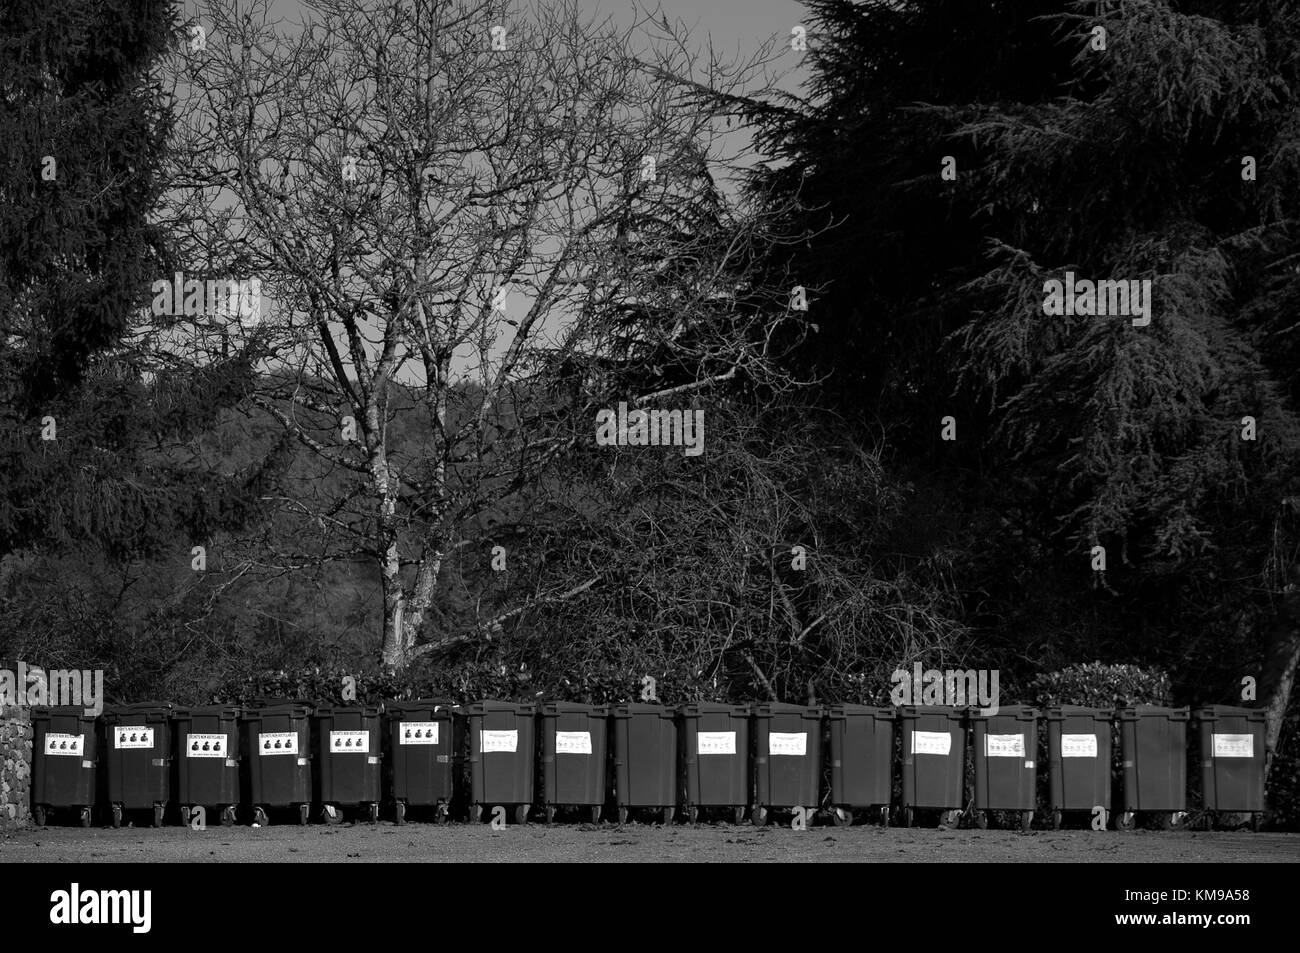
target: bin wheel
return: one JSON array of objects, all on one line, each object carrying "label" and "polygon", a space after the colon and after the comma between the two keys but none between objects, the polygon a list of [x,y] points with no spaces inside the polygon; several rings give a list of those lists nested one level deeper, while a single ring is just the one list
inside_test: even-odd
[{"label": "bin wheel", "polygon": [[42,806],[35,806],[33,809],[33,819],[36,826],[40,827],[44,827],[47,821],[45,808]]},{"label": "bin wheel", "polygon": [[900,820],[902,828],[911,828],[914,820],[914,810],[910,807],[903,807],[900,813]]},{"label": "bin wheel", "polygon": [[698,807],[694,805],[690,805],[687,809],[688,822],[693,825],[697,824],[698,820]]},{"label": "bin wheel", "polygon": [[307,826],[309,815],[309,804],[305,803],[299,804],[299,816],[298,820],[299,826]]},{"label": "bin wheel", "polygon": [[445,825],[449,822],[449,808],[446,802],[444,801],[438,803],[436,810],[436,821],[438,824]]},{"label": "bin wheel", "polygon": [[602,811],[602,805],[592,805],[590,812],[591,823],[594,825],[599,825],[601,821]]},{"label": "bin wheel", "polygon": [[[111,808],[111,824],[114,829],[120,828],[123,817],[123,810],[121,805],[114,803]],[[90,826],[84,822],[82,826]]]},{"label": "bin wheel", "polygon": [[1126,811],[1116,815],[1116,829],[1122,831],[1133,831],[1135,824],[1135,813],[1130,811]]},{"label": "bin wheel", "polygon": [[1029,810],[1019,812],[1019,826],[1021,831],[1027,831],[1031,830],[1035,811]]},{"label": "bin wheel", "polygon": [[335,825],[341,823],[343,818],[341,808],[336,807],[332,813],[329,809],[330,805],[322,805],[322,820],[328,825]]},{"label": "bin wheel", "polygon": [[675,808],[671,806],[667,806],[662,809],[662,822],[664,826],[671,826],[674,820]]},{"label": "bin wheel", "polygon": [[400,826],[405,824],[406,810],[406,806],[405,802],[398,800],[395,805],[395,823]]},{"label": "bin wheel", "polygon": [[629,810],[626,806],[620,805],[617,808],[617,813],[618,823],[622,825],[627,823],[629,816]]},{"label": "bin wheel", "polygon": [[1181,830],[1185,828],[1186,824],[1186,813],[1175,811],[1162,814],[1160,822],[1162,830],[1168,831]]},{"label": "bin wheel", "polygon": [[1262,824],[1262,812],[1254,812],[1251,814],[1250,825],[1252,832],[1258,833],[1260,831]]},{"label": "bin wheel", "polygon": [[981,830],[986,830],[989,825],[988,813],[982,810],[973,811],[973,821],[976,827]]},{"label": "bin wheel", "polygon": [[[556,808],[554,805],[546,804],[543,811],[544,822],[547,826],[553,824],[556,812]],[[519,819],[518,823],[523,823],[525,822]]]},{"label": "bin wheel", "polygon": [[1052,810],[1052,826],[1053,830],[1060,830],[1063,822],[1063,811],[1058,809]]},{"label": "bin wheel", "polygon": [[738,805],[733,808],[733,822],[735,825],[739,825],[743,823],[745,816],[745,807],[742,805]]},{"label": "bin wheel", "polygon": [[182,827],[188,828],[190,825],[191,812],[189,807],[182,805],[179,809],[181,824]]},{"label": "bin wheel", "polygon": [[879,812],[879,817],[881,826],[886,828],[889,827],[891,810],[889,805],[881,805]]},{"label": "bin wheel", "polygon": [[163,824],[165,806],[162,804],[155,804],[153,811],[153,827],[160,828]]},{"label": "bin wheel", "polygon": [[753,826],[758,827],[766,826],[769,819],[768,811],[763,805],[755,804],[751,806],[750,815],[750,819]]},{"label": "bin wheel", "polygon": [[844,808],[836,807],[831,812],[831,819],[834,826],[839,827],[851,826],[853,820],[853,816],[851,811]]},{"label": "bin wheel", "polygon": [[379,818],[379,805],[375,802],[371,802],[368,809],[369,823],[373,825],[377,823]]},{"label": "bin wheel", "polygon": [[961,812],[958,810],[945,810],[941,816],[941,826],[955,828],[957,827],[960,819]]},{"label": "bin wheel", "polygon": [[255,806],[254,810],[253,823],[262,826],[269,826],[269,818],[264,808],[260,806]]},{"label": "bin wheel", "polygon": [[475,803],[471,805],[469,818],[472,823],[481,823],[483,812],[483,805]]},{"label": "bin wheel", "polygon": [[234,825],[236,818],[236,810],[234,805],[225,805],[221,811],[220,822],[221,826],[228,827]]},{"label": "bin wheel", "polygon": [[517,824],[524,825],[528,823],[528,818],[530,810],[530,806],[526,804],[516,805],[515,814],[515,820]]},{"label": "bin wheel", "polygon": [[79,818],[81,827],[88,828],[91,826],[91,810],[89,806],[81,807]]}]

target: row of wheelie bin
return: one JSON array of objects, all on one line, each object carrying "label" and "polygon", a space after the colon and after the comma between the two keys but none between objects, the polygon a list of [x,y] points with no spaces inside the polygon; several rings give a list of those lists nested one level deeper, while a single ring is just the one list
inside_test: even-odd
[{"label": "row of wheelie bin", "polygon": [[[956,824],[965,802],[968,738],[974,777],[973,822],[984,827],[991,812],[1011,812],[1028,828],[1037,803],[1040,748],[1046,753],[1053,827],[1073,810],[1111,816],[1112,758],[1118,755],[1123,795],[1115,826],[1131,829],[1137,812],[1154,812],[1174,827],[1186,810],[1186,734],[1190,710],[1148,707],[1122,709],[1002,707],[995,715],[964,708],[691,703],[672,709],[654,703],[599,706],[568,703],[526,704],[484,701],[461,707],[446,701],[391,701],[384,706],[316,705],[284,700],[247,709],[232,706],[186,708],[146,703],[107,710],[98,729],[81,709],[45,709],[35,716],[34,815],[40,824],[49,809],[73,808],[88,825],[98,763],[102,763],[100,801],[109,805],[115,827],[127,812],[150,812],[158,825],[173,795],[185,824],[199,807],[233,824],[237,805],[246,806],[254,823],[266,824],[272,811],[289,811],[305,824],[314,804],[327,822],[349,810],[377,820],[383,790],[399,824],[414,810],[444,822],[458,803],[474,821],[489,807],[511,808],[521,824],[538,801],[548,823],[564,808],[583,808],[596,823],[611,793],[620,822],[650,811],[669,823],[681,808],[692,823],[707,809],[765,824],[771,811],[829,810],[834,824],[852,823],[855,811],[874,811],[888,824],[891,804],[898,799],[902,825],[911,826],[916,811],[938,812],[941,824]],[[1206,810],[1250,813],[1256,825],[1263,808],[1263,712],[1248,708],[1198,708],[1203,799]],[[902,780],[896,800],[893,770],[896,747]]]}]

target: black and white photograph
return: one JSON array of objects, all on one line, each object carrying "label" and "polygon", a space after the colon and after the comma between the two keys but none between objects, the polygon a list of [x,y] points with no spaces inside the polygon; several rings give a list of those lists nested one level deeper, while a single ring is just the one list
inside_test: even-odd
[{"label": "black and white photograph", "polygon": [[[930,928],[938,896],[973,928],[1045,931],[1229,947],[1282,927],[1281,865],[1300,861],[1300,5],[1295,0],[0,0],[0,877],[0,906],[11,936],[194,948],[197,895],[221,898],[223,933],[318,948],[412,932],[439,907],[532,942],[555,901],[633,925],[612,894],[658,896],[692,919],[708,892],[760,939],[767,904],[828,916],[858,891],[901,931]],[[666,865],[593,888],[521,868],[519,922],[457,899],[508,889],[506,865]],[[797,887],[788,864],[828,865]]]}]

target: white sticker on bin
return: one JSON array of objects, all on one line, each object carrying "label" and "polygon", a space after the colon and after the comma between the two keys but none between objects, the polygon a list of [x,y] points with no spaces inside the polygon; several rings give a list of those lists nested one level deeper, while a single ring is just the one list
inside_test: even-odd
[{"label": "white sticker on bin", "polygon": [[1094,758],[1098,757],[1098,743],[1096,734],[1061,734],[1061,758],[1072,758],[1081,757]]},{"label": "white sticker on bin", "polygon": [[48,733],[45,736],[45,742],[44,753],[50,755],[82,757],[84,745],[84,734]]},{"label": "white sticker on bin", "polygon": [[513,753],[517,750],[518,738],[517,730],[485,730],[480,731],[481,741],[480,748],[482,753],[503,752]]},{"label": "white sticker on bin", "polygon": [[154,743],[154,729],[142,726],[118,726],[114,729],[114,749],[152,748]]},{"label": "white sticker on bin", "polygon": [[263,732],[258,735],[257,746],[260,755],[296,755],[298,751],[298,732]]},{"label": "white sticker on bin", "polygon": [[365,730],[332,730],[329,734],[329,750],[331,754],[369,754],[369,732]]},{"label": "white sticker on bin", "polygon": [[699,731],[697,735],[697,750],[700,755],[709,754],[717,754],[734,755],[736,751],[736,733],[732,731],[713,732]]},{"label": "white sticker on bin", "polygon": [[912,754],[925,754],[950,755],[952,740],[952,735],[948,732],[912,731]]},{"label": "white sticker on bin", "polygon": [[986,757],[1012,757],[1025,758],[1024,739],[1023,734],[987,734],[986,739]]},{"label": "white sticker on bin", "polygon": [[229,754],[227,734],[222,733],[188,733],[184,742],[186,756],[190,758],[225,758]]},{"label": "white sticker on bin", "polygon": [[591,755],[592,751],[591,734],[586,731],[562,731],[556,730],[556,752]]},{"label": "white sticker on bin", "polygon": [[1254,758],[1253,734],[1222,734],[1214,733],[1213,738],[1213,757],[1236,758]]},{"label": "white sticker on bin", "polygon": [[401,722],[399,728],[399,745],[439,745],[439,724],[435,722]]},{"label": "white sticker on bin", "polygon": [[769,755],[805,756],[807,752],[807,732],[790,733],[770,732],[768,736],[768,749]]}]

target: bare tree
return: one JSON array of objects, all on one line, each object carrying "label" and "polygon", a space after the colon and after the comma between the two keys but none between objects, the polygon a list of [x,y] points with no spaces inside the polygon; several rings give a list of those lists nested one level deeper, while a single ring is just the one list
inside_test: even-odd
[{"label": "bare tree", "polygon": [[[257,330],[268,374],[252,400],[323,461],[348,476],[345,493],[285,501],[328,540],[324,558],[373,560],[380,570],[384,600],[383,665],[395,670],[455,633],[425,631],[446,558],[471,523],[532,482],[576,441],[593,439],[594,410],[587,388],[560,388],[557,382],[588,379],[593,368],[655,360],[665,385],[640,401],[695,391],[738,376],[771,379],[773,328],[794,316],[776,294],[768,307],[746,276],[765,231],[715,183],[725,97],[703,95],[751,85],[759,64],[724,65],[695,53],[673,35],[584,18],[573,1],[531,10],[498,0],[317,0],[306,23],[288,30],[272,22],[267,0],[215,0],[196,21],[203,41],[189,44],[175,81],[183,128],[170,218],[186,228],[195,269],[256,277],[274,307]],[[397,440],[390,431],[399,412],[421,421],[420,439]],[[552,602],[584,590],[567,587],[535,596]]]}]

